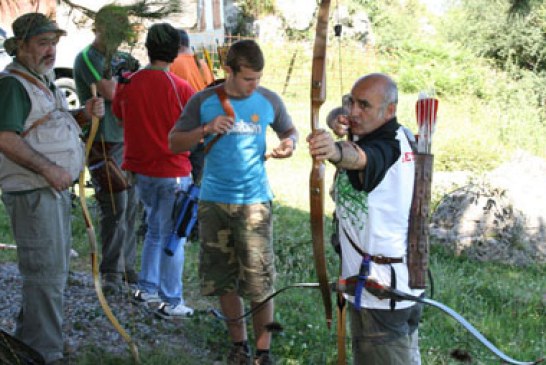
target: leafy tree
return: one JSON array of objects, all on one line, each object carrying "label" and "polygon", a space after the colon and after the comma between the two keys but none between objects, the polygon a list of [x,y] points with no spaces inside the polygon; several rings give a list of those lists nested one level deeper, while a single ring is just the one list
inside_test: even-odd
[{"label": "leafy tree", "polygon": [[537,0],[509,0],[510,6],[509,12],[511,15],[518,14],[528,14],[530,11],[533,4],[537,4],[540,2]]},{"label": "leafy tree", "polygon": [[237,2],[238,12],[235,26],[228,31],[231,33],[246,36],[252,36],[253,32],[252,25],[255,20],[265,15],[271,14],[275,12],[275,0],[242,0]]},{"label": "leafy tree", "polygon": [[409,0],[402,2],[398,0],[384,0],[380,1],[372,0],[353,0],[354,5],[362,5],[367,12],[377,37],[377,45],[380,50],[391,50],[395,51],[404,48],[406,44],[414,42],[419,42],[423,37],[421,25],[418,20],[426,13],[424,5],[418,0]]},{"label": "leafy tree", "polygon": [[479,55],[493,60],[501,68],[518,74],[519,70],[525,70],[540,73],[546,72],[546,5],[542,1],[504,0],[500,1],[480,0],[463,0],[460,7],[450,12],[450,19],[446,24],[449,36],[449,40],[459,42]]},{"label": "leafy tree", "polygon": [[244,0],[239,2],[242,11],[245,15],[249,16],[253,16],[257,18],[262,15],[269,14],[273,13],[275,9],[275,4],[274,0]]}]

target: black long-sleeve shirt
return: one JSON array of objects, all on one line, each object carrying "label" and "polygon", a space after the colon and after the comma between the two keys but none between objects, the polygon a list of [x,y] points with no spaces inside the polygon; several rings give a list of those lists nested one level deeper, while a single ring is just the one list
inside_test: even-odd
[{"label": "black long-sleeve shirt", "polygon": [[348,170],[347,175],[354,189],[361,191],[371,192],[381,182],[389,168],[397,161],[400,156],[400,144],[396,137],[397,130],[400,126],[395,117],[373,132],[367,135],[361,137],[355,142],[365,153],[367,157],[367,163],[363,170]]}]

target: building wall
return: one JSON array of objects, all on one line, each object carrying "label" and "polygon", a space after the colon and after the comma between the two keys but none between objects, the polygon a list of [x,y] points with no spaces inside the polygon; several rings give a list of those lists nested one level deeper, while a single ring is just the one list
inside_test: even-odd
[{"label": "building wall", "polygon": [[[12,34],[11,24],[17,17],[25,13],[30,12],[37,11],[55,16],[56,4],[56,0],[25,1],[15,0],[0,0],[2,3],[0,7],[0,27],[4,29],[10,37]],[[36,1],[36,5],[32,3]]]}]

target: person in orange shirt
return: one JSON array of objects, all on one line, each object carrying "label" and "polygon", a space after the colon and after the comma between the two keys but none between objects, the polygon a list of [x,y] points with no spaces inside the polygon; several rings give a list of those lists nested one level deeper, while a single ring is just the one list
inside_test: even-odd
[{"label": "person in orange shirt", "polygon": [[189,37],[186,31],[182,29],[179,29],[180,39],[180,43],[178,55],[170,67],[170,71],[186,81],[198,92],[214,81],[214,78],[211,71],[203,60],[196,59],[190,47]]}]

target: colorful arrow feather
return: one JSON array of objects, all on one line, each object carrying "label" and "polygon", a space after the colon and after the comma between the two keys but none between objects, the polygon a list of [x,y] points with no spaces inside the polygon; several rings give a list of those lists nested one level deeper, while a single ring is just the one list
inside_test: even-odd
[{"label": "colorful arrow feather", "polygon": [[416,116],[418,127],[418,152],[430,154],[431,150],[432,135],[435,129],[437,119],[438,103],[438,99],[431,97],[425,93],[421,92],[416,103]]}]

